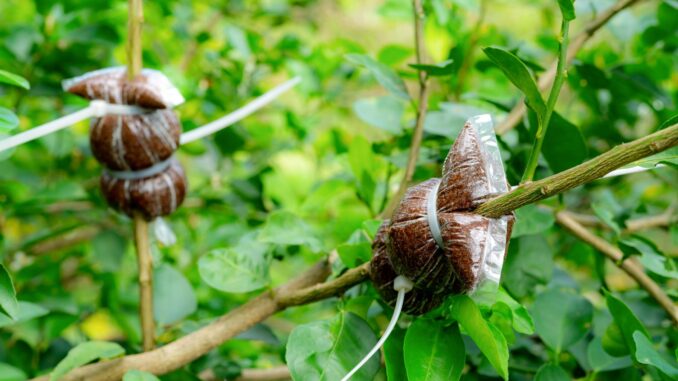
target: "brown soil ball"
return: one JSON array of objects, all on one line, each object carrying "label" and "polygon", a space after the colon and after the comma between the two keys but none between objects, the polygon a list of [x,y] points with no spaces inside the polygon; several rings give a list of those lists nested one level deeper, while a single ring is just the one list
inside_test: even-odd
[{"label": "brown soil ball", "polygon": [[178,147],[181,133],[181,125],[173,110],[158,110],[149,113],[137,115],[109,115],[92,120],[90,132],[90,143],[92,152],[96,159],[109,169],[116,170],[137,170],[149,167],[170,157]]},{"label": "brown soil ball", "polygon": [[101,189],[109,205],[115,209],[123,212],[129,216],[133,216],[135,212],[140,212],[148,221],[158,217],[168,215],[178,208],[183,201],[187,190],[187,182],[183,168],[177,161],[173,161],[168,168],[162,172],[152,176],[140,179],[130,180],[115,178],[107,170],[102,174],[100,182]]}]

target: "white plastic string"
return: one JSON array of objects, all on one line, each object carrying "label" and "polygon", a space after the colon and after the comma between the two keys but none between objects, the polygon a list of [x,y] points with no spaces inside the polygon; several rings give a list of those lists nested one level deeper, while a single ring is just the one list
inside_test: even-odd
[{"label": "white plastic string", "polygon": [[438,219],[437,214],[437,193],[440,185],[440,181],[438,181],[428,194],[427,197],[427,215],[426,215],[429,228],[435,241],[440,249],[444,249],[444,243],[442,237],[441,230]]},{"label": "white plastic string", "polygon": [[368,362],[371,358],[384,344],[394,329],[402,310],[404,302],[405,294],[411,290],[414,284],[407,278],[399,274],[394,281],[394,288],[398,293],[395,307],[393,315],[384,333],[380,339],[370,351],[341,381],[348,381],[355,373],[359,371],[362,366]]},{"label": "white plastic string", "polygon": [[158,162],[149,167],[143,169],[137,170],[122,170],[118,171],[105,168],[104,171],[108,173],[112,177],[117,179],[126,180],[136,180],[145,178],[153,176],[158,174],[164,171],[171,165],[174,160],[174,156],[170,156],[168,159]]},{"label": "white plastic string", "polygon": [[108,114],[131,115],[141,114],[148,111],[137,106],[119,105],[108,104],[104,101],[96,100],[91,102],[86,108],[31,129],[22,133],[0,140],[0,152],[4,151],[63,129],[83,120],[93,117],[100,117]]},{"label": "white plastic string", "polygon": [[648,167],[636,166],[628,168],[623,168],[615,170],[602,177],[607,178],[636,173],[666,166],[662,164],[658,164],[653,167]]},{"label": "white plastic string", "polygon": [[272,101],[283,93],[290,89],[301,81],[301,77],[296,77],[272,89],[266,93],[256,98],[252,101],[244,106],[227,115],[205,125],[192,130],[181,135],[180,144],[186,144],[210,135],[231,125],[246,117]]}]

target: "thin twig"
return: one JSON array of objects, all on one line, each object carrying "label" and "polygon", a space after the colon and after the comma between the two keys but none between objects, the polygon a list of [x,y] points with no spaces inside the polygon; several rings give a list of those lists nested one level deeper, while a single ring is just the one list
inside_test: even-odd
[{"label": "thin twig", "polygon": [[556,221],[578,238],[587,243],[602,253],[621,269],[627,273],[633,279],[654,298],[667,313],[672,320],[674,324],[678,324],[678,309],[673,302],[664,292],[660,286],[652,280],[634,260],[630,258],[622,261],[623,257],[621,250],[599,237],[590,232],[573,218],[569,212],[561,211],[556,214]]},{"label": "thin twig", "polygon": [[138,212],[134,217],[135,246],[137,253],[140,298],[139,303],[139,309],[142,332],[143,344],[144,351],[148,351],[154,348],[155,344],[155,324],[153,314],[152,258],[149,239],[148,223]]},{"label": "thin twig", "polygon": [[127,49],[128,61],[127,70],[129,79],[133,79],[141,72],[142,66],[142,40],[141,36],[144,18],[143,11],[143,0],[128,0],[128,44]]},{"label": "thin twig", "polygon": [[[631,233],[648,229],[666,227],[674,223],[678,222],[678,214],[676,214],[674,208],[669,208],[663,213],[657,215],[641,217],[625,221],[625,228],[621,231],[624,233]],[[597,217],[593,215],[570,212],[570,217],[571,217],[580,224],[589,227],[593,227],[609,229],[608,225],[604,223]]]},{"label": "thin twig", "polygon": [[[600,28],[616,15],[629,7],[646,0],[622,0],[599,14],[596,18],[586,25],[583,31],[573,38],[568,50],[566,62],[570,62],[582,48],[588,40],[590,40]],[[518,125],[522,119],[526,111],[526,107],[524,102],[518,102],[503,121],[497,126],[496,130],[498,134],[503,134]],[[545,91],[553,82],[556,76],[557,66],[557,62],[554,62],[551,66],[540,78],[538,84],[540,90]]]},{"label": "thin twig", "polygon": [[[423,70],[418,70],[419,95],[416,116],[416,120],[409,151],[408,160],[405,169],[405,173],[400,183],[397,191],[383,212],[382,215],[390,215],[400,199],[404,194],[415,172],[423,137],[424,127],[427,112],[429,91],[428,84],[428,74]],[[421,65],[425,63],[424,52],[424,27],[425,15],[421,0],[412,0],[414,19],[415,51],[417,64]]]}]

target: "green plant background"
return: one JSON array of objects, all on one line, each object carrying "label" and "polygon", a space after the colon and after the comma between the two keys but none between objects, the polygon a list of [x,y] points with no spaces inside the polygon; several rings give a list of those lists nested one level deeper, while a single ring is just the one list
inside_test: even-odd
[{"label": "green plant background", "polygon": [[[270,287],[278,286],[337,247],[340,257],[334,274],[368,261],[377,218],[400,181],[414,124],[417,87],[411,5],[408,0],[343,0],[187,1],[145,1],[144,65],[165,72],[188,100],[177,109],[186,131],[225,114],[292,76],[301,76],[301,84],[265,109],[212,137],[181,148],[178,155],[186,169],[191,188],[184,206],[168,219],[179,240],[173,247],[154,245],[155,315],[161,344],[185,335]],[[676,203],[677,176],[674,168],[597,181],[517,212],[518,221],[505,266],[501,292],[492,299],[456,297],[421,319],[406,317],[386,347],[383,367],[375,359],[354,379],[429,380],[510,378],[514,380],[606,380],[675,379],[678,333],[658,304],[602,255],[557,226],[547,206],[598,216],[604,226],[592,229],[644,264],[651,277],[674,299],[678,296],[678,226],[673,225],[630,233],[623,231],[625,220],[660,214]],[[52,371],[74,346],[88,341],[89,361],[139,351],[138,290],[130,220],[108,209],[97,187],[101,169],[89,150],[87,121],[0,156],[0,258],[7,270],[0,273],[0,380],[20,380]],[[580,52],[570,66],[536,178],[542,178],[653,131],[675,114],[678,100],[678,2],[646,0],[613,18]],[[415,182],[436,176],[451,144],[467,116],[487,112],[500,122],[522,95],[481,49],[490,46],[503,47],[518,56],[535,76],[541,76],[557,56],[560,12],[556,1],[426,0],[425,51],[429,63],[443,63],[432,70],[430,102]],[[126,1],[3,1],[0,5],[0,69],[26,77],[31,90],[0,83],[0,135],[14,134],[86,106],[85,101],[63,93],[59,81],[99,68],[125,64]],[[336,298],[281,312],[161,380],[192,380],[207,369],[222,377],[237,375],[244,368],[270,368],[287,362],[296,380],[335,380],[370,348],[392,314],[367,282]],[[517,184],[525,166],[536,127],[533,115],[499,138],[510,183]],[[572,35],[614,1],[578,0]],[[82,238],[67,245],[49,247],[70,237]],[[136,371],[125,379],[151,379]],[[675,165],[676,149],[663,157]],[[439,365],[421,369],[423,360]]]}]

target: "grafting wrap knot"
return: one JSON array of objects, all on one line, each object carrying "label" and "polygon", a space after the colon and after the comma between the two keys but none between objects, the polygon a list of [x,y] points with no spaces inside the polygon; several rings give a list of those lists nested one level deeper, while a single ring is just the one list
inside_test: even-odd
[{"label": "grafting wrap knot", "polygon": [[172,163],[177,160],[173,157],[175,156],[171,156],[167,159],[159,162],[149,167],[139,170],[131,171],[133,170],[125,170],[123,171],[111,170],[105,167],[104,172],[111,177],[116,179],[127,180],[137,180],[146,178],[151,177],[163,172],[169,168]]}]

